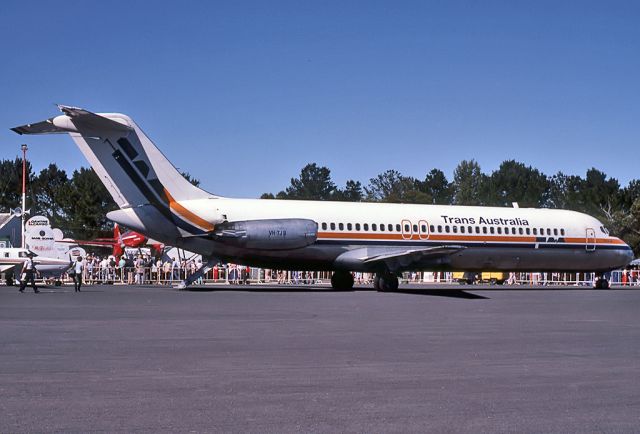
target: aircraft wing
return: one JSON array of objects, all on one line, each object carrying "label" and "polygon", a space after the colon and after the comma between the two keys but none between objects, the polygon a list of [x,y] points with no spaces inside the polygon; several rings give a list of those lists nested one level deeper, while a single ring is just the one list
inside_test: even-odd
[{"label": "aircraft wing", "polygon": [[450,256],[466,248],[467,247],[456,245],[444,245],[440,246],[411,248],[399,247],[369,248],[365,248],[353,250],[346,252],[336,259],[337,264],[345,265],[348,269],[350,265],[363,264],[375,269],[379,265],[383,265],[390,271],[398,271],[416,269],[423,267],[435,266],[447,263]]}]

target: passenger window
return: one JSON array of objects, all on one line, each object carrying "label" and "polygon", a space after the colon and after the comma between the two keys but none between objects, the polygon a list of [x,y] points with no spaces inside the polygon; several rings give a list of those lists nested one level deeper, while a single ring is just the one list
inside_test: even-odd
[{"label": "passenger window", "polygon": [[563,236],[565,235],[565,231],[562,227],[560,230],[561,235]]},{"label": "passenger window", "polygon": [[427,233],[427,229],[426,225],[421,225],[421,229],[422,233],[426,233],[425,234]]},{"label": "passenger window", "polygon": [[438,233],[442,233],[442,226],[440,225],[438,225],[437,229]]},{"label": "passenger window", "polygon": [[450,232],[450,227],[447,225],[445,225],[445,232],[448,233]]},{"label": "passenger window", "polygon": [[401,232],[401,226],[400,224],[396,224],[396,232]]},{"label": "passenger window", "polygon": [[475,232],[476,234],[480,234],[480,227],[478,226],[475,227]]},{"label": "passenger window", "polygon": [[410,232],[410,226],[407,224],[405,224],[404,227],[405,232],[408,233]]},{"label": "passenger window", "polygon": [[369,227],[367,223],[363,224],[363,229],[364,231],[368,231],[369,229]]},{"label": "passenger window", "polygon": [[335,230],[336,226],[335,223],[331,223],[330,226],[331,230]]},{"label": "passenger window", "polygon": [[523,235],[524,232],[522,227],[521,227],[517,229],[519,230],[518,231],[520,235]]},{"label": "passenger window", "polygon": [[533,228],[533,235],[537,235],[537,228]]},{"label": "passenger window", "polygon": [[550,236],[551,234],[551,229],[549,228],[547,228],[547,235]]},{"label": "passenger window", "polygon": [[463,226],[460,227],[460,232],[463,233],[465,233],[465,227]]},{"label": "passenger window", "polygon": [[497,227],[497,232],[498,234],[502,234],[502,227]]},{"label": "passenger window", "polygon": [[430,232],[435,232],[435,228],[434,225],[430,225]]},{"label": "passenger window", "polygon": [[349,223],[347,225],[347,230],[350,231],[352,230],[352,225],[353,224]]},{"label": "passenger window", "polygon": [[412,228],[413,229],[413,233],[418,233],[418,227],[415,223]]},{"label": "passenger window", "polygon": [[473,233],[473,228],[474,227],[470,226],[468,228],[468,233],[471,234]]},{"label": "passenger window", "polygon": [[385,230],[385,226],[384,224],[380,224],[380,231],[384,231]]},{"label": "passenger window", "polygon": [[338,226],[340,231],[344,230],[344,225],[343,223],[339,223],[339,224]]},{"label": "passenger window", "polygon": [[458,231],[458,227],[456,226],[452,226],[453,232],[453,233],[457,233]]},{"label": "passenger window", "polygon": [[392,224],[388,224],[387,227],[388,231],[391,232],[393,231],[393,226]]},{"label": "passenger window", "polygon": [[376,224],[373,224],[371,225],[372,231],[377,231],[377,226]]},{"label": "passenger window", "polygon": [[495,229],[494,227],[490,227],[490,233],[493,234],[495,233]]},{"label": "passenger window", "polygon": [[483,233],[483,234],[487,234],[487,227],[485,226],[486,227],[482,227]]},{"label": "passenger window", "polygon": [[327,229],[327,224],[328,223],[324,222],[322,224],[322,229],[325,230]]},{"label": "passenger window", "polygon": [[530,235],[530,228],[526,228],[525,231],[526,231],[526,235]]},{"label": "passenger window", "polygon": [[557,236],[558,234],[558,229],[556,228],[553,229],[554,236]]},{"label": "passenger window", "polygon": [[356,223],[355,226],[356,231],[360,231],[361,230],[361,226],[360,223]]}]

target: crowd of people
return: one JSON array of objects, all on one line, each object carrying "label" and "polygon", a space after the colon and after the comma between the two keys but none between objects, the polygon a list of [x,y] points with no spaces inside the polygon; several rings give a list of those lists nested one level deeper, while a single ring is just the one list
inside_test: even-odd
[{"label": "crowd of people", "polygon": [[[141,285],[146,284],[171,285],[187,279],[203,266],[200,256],[189,258],[155,258],[145,254],[127,255],[118,258],[112,255],[104,256],[89,254],[84,258],[78,257],[67,273],[68,280],[73,281],[76,291],[80,291],[82,284],[109,284],[113,283]],[[300,284],[307,285],[330,282],[332,272],[294,271],[263,269],[230,263],[226,264],[218,263],[196,280],[194,284],[215,283],[244,284],[255,283]],[[498,282],[507,285],[591,285],[596,279],[595,273],[525,272],[502,273],[505,280]],[[400,280],[404,283],[454,283],[458,281],[452,272],[414,272],[404,272]],[[631,266],[626,269],[612,272],[610,279],[611,283],[626,286],[640,286],[640,269],[636,266]],[[369,285],[373,283],[375,274],[363,272],[353,272],[354,283],[358,285]],[[32,258],[23,266],[22,292],[26,284],[26,280],[34,280],[28,264],[33,264]],[[481,280],[479,274],[475,277],[478,284]]]}]

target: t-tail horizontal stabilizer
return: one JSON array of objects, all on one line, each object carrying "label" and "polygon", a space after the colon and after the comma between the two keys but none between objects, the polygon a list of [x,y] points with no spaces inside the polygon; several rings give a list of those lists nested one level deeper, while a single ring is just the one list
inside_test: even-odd
[{"label": "t-tail horizontal stabilizer", "polygon": [[120,119],[116,120],[107,118],[80,108],[62,105],[57,106],[64,114],[39,122],[16,127],[10,129],[21,135],[26,134],[44,134],[67,133],[75,133],[95,131],[117,131],[126,132],[132,130],[132,126],[128,125],[125,119]]}]

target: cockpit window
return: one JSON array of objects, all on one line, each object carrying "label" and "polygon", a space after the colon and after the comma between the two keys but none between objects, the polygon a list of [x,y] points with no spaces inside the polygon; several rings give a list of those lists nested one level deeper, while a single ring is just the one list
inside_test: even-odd
[{"label": "cockpit window", "polygon": [[600,226],[600,228],[601,232],[605,234],[605,235],[609,235],[609,232],[607,228],[603,226]]}]

